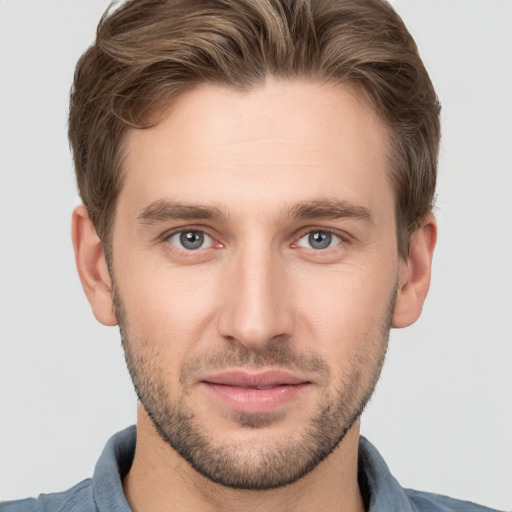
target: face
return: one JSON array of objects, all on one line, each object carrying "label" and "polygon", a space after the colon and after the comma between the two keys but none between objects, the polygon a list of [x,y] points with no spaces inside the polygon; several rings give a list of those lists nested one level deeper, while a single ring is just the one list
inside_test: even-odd
[{"label": "face", "polygon": [[179,97],[156,127],[128,132],[125,165],[126,177],[117,207],[113,237],[111,274],[115,305],[129,368],[141,402],[163,438],[201,474],[228,487],[263,489],[289,484],[308,472],[333,451],[359,415],[374,389],[384,359],[401,262],[397,253],[393,191],[388,177],[387,131],[371,108],[349,88],[305,82],[270,81],[247,94],[205,85]]}]

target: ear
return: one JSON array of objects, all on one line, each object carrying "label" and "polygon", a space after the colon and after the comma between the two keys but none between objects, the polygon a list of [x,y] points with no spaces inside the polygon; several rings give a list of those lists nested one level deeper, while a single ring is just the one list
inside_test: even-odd
[{"label": "ear", "polygon": [[429,214],[418,228],[411,235],[408,259],[401,259],[400,265],[398,291],[391,325],[396,328],[406,327],[414,323],[420,316],[430,284],[432,259],[437,237],[437,227],[435,218],[433,214]]},{"label": "ear", "polygon": [[110,292],[111,283],[103,246],[95,231],[93,224],[84,205],[80,205],[74,209],[72,216],[72,240],[74,248],[76,265],[82,286],[96,318],[101,323],[108,326],[118,325]]}]

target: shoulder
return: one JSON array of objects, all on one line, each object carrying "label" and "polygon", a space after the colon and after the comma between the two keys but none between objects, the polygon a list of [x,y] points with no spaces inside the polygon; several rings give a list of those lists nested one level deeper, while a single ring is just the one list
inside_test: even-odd
[{"label": "shoulder", "polygon": [[92,479],[87,479],[67,490],[62,492],[49,494],[42,494],[37,498],[33,498],[4,502],[0,503],[0,512],[84,512],[97,512],[97,508],[93,497],[92,488]]},{"label": "shoulder", "polygon": [[42,494],[37,498],[33,498],[0,503],[0,512],[96,512],[100,510],[112,512],[129,512],[130,508],[123,493],[122,478],[128,471],[132,463],[136,441],[136,427],[132,426],[114,435],[107,443],[95,467],[93,478],[85,480],[64,492],[48,494]]},{"label": "shoulder", "polygon": [[405,491],[410,501],[418,512],[500,512],[498,511],[472,502],[464,501],[441,495],[413,490],[405,489]]},{"label": "shoulder", "polygon": [[500,512],[471,502],[459,500],[442,495],[403,488],[390,472],[384,460],[375,447],[361,435],[359,446],[358,476],[360,488],[366,500],[370,505],[370,512],[398,511],[405,512]]}]

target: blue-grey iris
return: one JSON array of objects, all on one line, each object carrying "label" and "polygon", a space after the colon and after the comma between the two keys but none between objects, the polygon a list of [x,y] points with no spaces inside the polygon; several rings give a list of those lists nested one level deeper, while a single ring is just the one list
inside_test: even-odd
[{"label": "blue-grey iris", "polygon": [[310,245],[313,249],[324,249],[330,246],[332,239],[332,235],[327,232],[318,231],[310,233],[308,237],[308,241]]},{"label": "blue-grey iris", "polygon": [[185,249],[192,250],[197,250],[203,245],[204,241],[204,234],[199,231],[185,231],[180,234],[180,242]]}]

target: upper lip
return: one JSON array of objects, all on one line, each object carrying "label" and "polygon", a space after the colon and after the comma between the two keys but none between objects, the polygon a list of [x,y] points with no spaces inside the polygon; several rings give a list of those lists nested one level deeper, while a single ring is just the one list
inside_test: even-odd
[{"label": "upper lip", "polygon": [[245,370],[229,370],[206,376],[200,380],[203,382],[229,386],[248,388],[258,388],[273,387],[283,385],[295,385],[308,383],[309,381],[297,375],[281,370],[268,370],[261,372],[252,372]]}]

